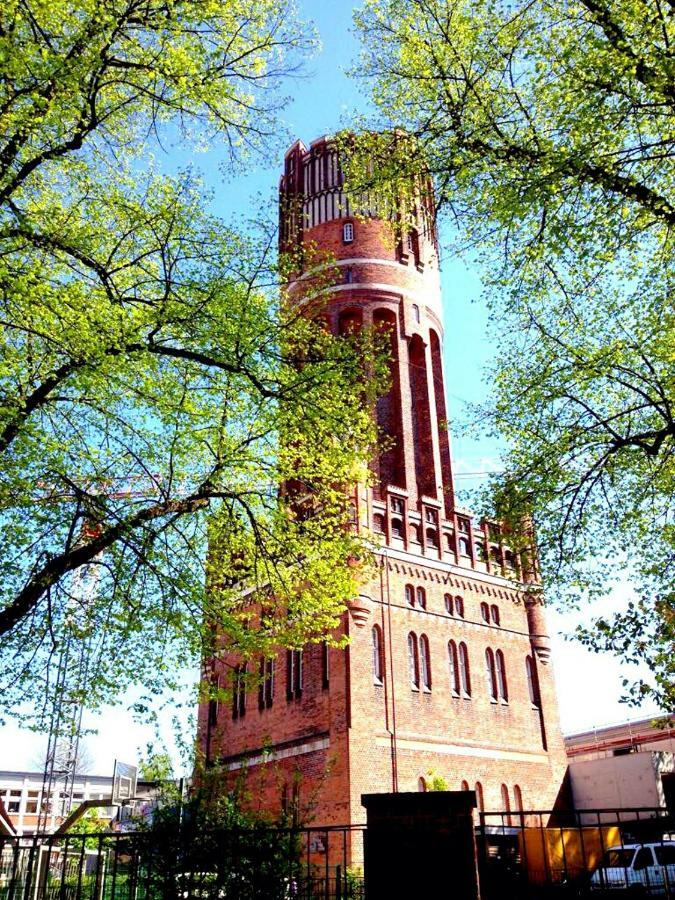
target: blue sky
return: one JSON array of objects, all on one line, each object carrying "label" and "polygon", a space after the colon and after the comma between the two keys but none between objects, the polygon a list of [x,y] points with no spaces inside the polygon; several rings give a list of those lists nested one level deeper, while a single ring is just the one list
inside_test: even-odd
[{"label": "blue sky", "polygon": [[[460,489],[476,483],[467,473],[484,472],[498,466],[498,447],[490,440],[467,436],[465,424],[468,405],[488,396],[489,386],[485,381],[484,370],[495,350],[495,332],[488,333],[485,314],[480,302],[480,273],[446,251],[441,261],[445,327],[445,375],[452,432],[454,469]],[[294,98],[282,116],[290,135],[308,142],[352,122],[356,113],[369,112],[364,92],[346,73],[359,50],[351,28],[351,4],[326,0],[314,4],[304,0],[299,5],[302,17],[313,20],[321,37],[321,50],[309,64],[305,75],[289,82],[287,92]],[[577,619],[574,614],[560,615],[549,609],[548,621],[554,644],[553,653],[563,731],[570,732],[652,713],[653,709],[632,710],[620,704],[622,665],[613,657],[594,655],[557,634],[572,630]],[[245,177],[224,179],[219,167],[223,155],[216,146],[206,153],[193,155],[179,147],[172,147],[164,159],[158,156],[158,163],[171,170],[193,164],[213,192],[213,210],[228,220],[247,219],[264,208],[275,218],[275,194],[283,156],[282,146],[277,157],[259,161]],[[85,740],[97,774],[111,773],[115,757],[133,763],[154,732],[136,723],[123,707],[109,710],[87,722],[100,733]],[[35,768],[46,740],[11,727],[0,729],[0,768]],[[168,747],[173,750],[171,712],[161,716],[161,733]],[[441,230],[441,245],[449,245],[452,234]]]}]

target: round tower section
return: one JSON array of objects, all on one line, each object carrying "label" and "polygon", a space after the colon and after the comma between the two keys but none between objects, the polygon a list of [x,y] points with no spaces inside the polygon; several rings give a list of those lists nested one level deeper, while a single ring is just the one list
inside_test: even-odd
[{"label": "round tower section", "polygon": [[[391,388],[377,403],[377,418],[383,446],[372,466],[376,474],[375,500],[388,504],[382,527],[398,531],[398,516],[390,514],[402,508],[421,516],[412,538],[439,543],[439,519],[451,520],[454,502],[442,363],[442,310],[432,188],[429,178],[421,173],[414,186],[415,208],[402,228],[399,202],[386,200],[372,189],[347,192],[338,147],[330,138],[321,137],[308,148],[299,140],[287,152],[280,187],[280,249],[291,257],[293,274],[288,292],[291,302],[311,304],[312,313],[323,316],[335,334],[372,326],[386,333],[390,342]],[[396,535],[407,543],[406,516],[399,517],[405,534]]]}]

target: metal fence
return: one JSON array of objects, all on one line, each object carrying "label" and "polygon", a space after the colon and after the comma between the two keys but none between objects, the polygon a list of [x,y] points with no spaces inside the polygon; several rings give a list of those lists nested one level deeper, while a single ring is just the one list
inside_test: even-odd
[{"label": "metal fence", "polygon": [[483,899],[544,900],[549,897],[607,898],[625,895],[651,897],[675,898],[675,821],[663,809],[636,808],[616,810],[485,812],[480,814],[476,834],[481,890]]},{"label": "metal fence", "polygon": [[143,832],[134,833],[0,838],[0,900],[165,900],[227,900],[363,900],[363,873],[348,866],[354,846],[362,846],[362,827],[287,828],[260,828],[202,832],[193,835],[177,834],[163,838]]}]

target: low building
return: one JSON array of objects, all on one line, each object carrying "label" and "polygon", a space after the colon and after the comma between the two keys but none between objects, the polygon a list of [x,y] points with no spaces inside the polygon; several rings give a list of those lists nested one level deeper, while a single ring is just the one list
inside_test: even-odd
[{"label": "low building", "polygon": [[648,807],[666,807],[671,814],[675,816],[675,719],[668,718],[666,722],[654,724],[653,719],[643,719],[595,729],[567,736],[565,742],[569,765],[569,780],[575,809],[607,808],[622,809]]},{"label": "low building", "polygon": [[[36,832],[42,800],[43,772],[0,770],[0,799],[18,834],[26,835]],[[112,788],[112,776],[83,775],[75,777],[73,797],[73,809],[86,800],[110,798]],[[52,832],[60,825],[64,818],[58,814],[62,806],[61,799],[55,791],[51,798],[47,799],[50,811],[47,821],[47,831]],[[115,807],[104,807],[99,811],[102,818],[112,819],[116,812]]]}]

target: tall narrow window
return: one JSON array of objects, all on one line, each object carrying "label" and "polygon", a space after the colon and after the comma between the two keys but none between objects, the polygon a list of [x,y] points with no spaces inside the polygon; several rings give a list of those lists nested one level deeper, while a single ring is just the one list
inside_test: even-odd
[{"label": "tall narrow window", "polygon": [[408,606],[415,606],[415,595],[413,586],[408,583],[405,587],[405,600]]},{"label": "tall narrow window", "polygon": [[274,690],[275,663],[273,658],[262,658],[260,664],[260,677],[258,701],[259,708],[261,711],[266,708],[270,708],[273,704]]},{"label": "tall narrow window", "polygon": [[372,655],[373,675],[374,683],[380,685],[383,683],[383,673],[384,669],[383,660],[383,650],[382,631],[379,625],[375,624],[372,629]]},{"label": "tall narrow window", "polygon": [[347,222],[343,224],[343,243],[349,243],[353,242],[354,238],[354,227],[352,222]]},{"label": "tall narrow window", "polygon": [[449,594],[445,594],[444,597],[445,607],[446,611],[450,616],[454,616],[455,610],[454,602],[453,597]]},{"label": "tall narrow window", "polygon": [[416,592],[416,604],[419,608],[426,609],[426,593],[424,587],[417,587]]},{"label": "tall narrow window", "polygon": [[490,608],[491,618],[492,622],[499,627],[500,621],[500,614],[497,605],[493,604]]},{"label": "tall narrow window", "polygon": [[409,673],[411,688],[415,690],[419,690],[420,673],[419,668],[419,660],[417,636],[414,632],[410,632],[408,636],[408,653]]},{"label": "tall narrow window", "polygon": [[503,822],[508,825],[511,825],[510,804],[508,789],[506,785],[502,783],[501,788],[501,797],[503,812]]},{"label": "tall narrow window", "polygon": [[514,795],[514,803],[516,811],[523,813],[523,805],[522,794],[520,786],[516,784],[513,789]]},{"label": "tall narrow window", "polygon": [[432,680],[430,658],[430,648],[428,639],[426,635],[422,634],[419,640],[419,649],[422,686],[425,691],[430,691],[432,686]]},{"label": "tall narrow window", "polygon": [[287,650],[287,700],[299,699],[302,695],[302,650]]},{"label": "tall narrow window", "polygon": [[476,798],[477,808],[479,812],[484,812],[484,803],[483,790],[481,782],[476,782],[475,787]]},{"label": "tall narrow window", "polygon": [[469,786],[468,781],[464,780],[462,780],[460,789],[462,790],[460,791],[469,791]]},{"label": "tall narrow window", "polygon": [[531,656],[527,656],[525,662],[529,696],[532,706],[538,708],[540,707],[540,699],[534,664]]},{"label": "tall narrow window", "polygon": [[426,781],[424,777],[419,777],[418,780],[418,791],[421,792],[426,792],[427,790],[427,785]]},{"label": "tall narrow window", "polygon": [[233,694],[232,719],[244,718],[246,711],[246,677],[249,664],[245,663],[235,667],[233,674]]},{"label": "tall narrow window", "polygon": [[503,702],[508,702],[508,686],[505,668],[505,661],[503,653],[501,650],[497,650],[495,657],[496,674],[499,697]]},{"label": "tall narrow window", "polygon": [[329,688],[330,671],[329,664],[329,646],[325,640],[321,645],[322,680],[322,688],[325,690]]},{"label": "tall narrow window", "polygon": [[465,697],[471,697],[471,685],[469,661],[467,648],[465,643],[463,642],[459,644],[459,662],[461,689]]},{"label": "tall narrow window", "polygon": [[480,607],[481,618],[487,623],[490,619],[489,610],[489,605],[485,602],[481,602]]},{"label": "tall narrow window", "polygon": [[493,701],[497,701],[498,697],[497,679],[496,674],[494,653],[491,648],[487,648],[485,652],[486,670],[486,676],[489,695]]},{"label": "tall narrow window", "polygon": [[455,596],[455,607],[456,615],[460,618],[464,618],[464,602],[462,596]]},{"label": "tall narrow window", "polygon": [[450,686],[451,694],[457,698],[460,694],[460,677],[458,661],[457,650],[455,642],[451,640],[448,644],[448,658],[449,664]]}]

